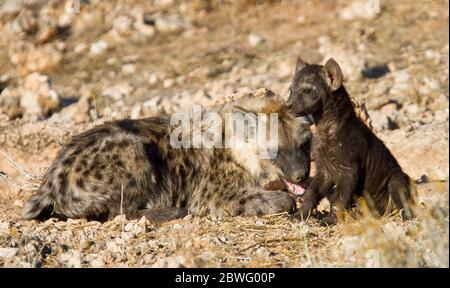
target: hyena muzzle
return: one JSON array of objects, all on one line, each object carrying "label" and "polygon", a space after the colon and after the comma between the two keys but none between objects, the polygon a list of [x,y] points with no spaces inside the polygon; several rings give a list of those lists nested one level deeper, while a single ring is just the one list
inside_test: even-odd
[{"label": "hyena muzzle", "polygon": [[[176,148],[171,143],[171,134],[177,125],[171,124],[170,117],[164,115],[136,120],[121,120],[107,123],[75,136],[61,150],[48,169],[39,189],[26,203],[23,212],[23,219],[40,219],[49,217],[70,218],[86,218],[92,220],[105,221],[123,213],[128,218],[145,217],[155,221],[164,221],[181,217],[187,214],[227,216],[244,215],[260,215],[284,212],[292,212],[296,209],[294,198],[280,183],[299,184],[309,176],[309,145],[311,137],[308,123],[287,113],[284,100],[275,97],[266,99],[244,98],[212,109],[224,119],[225,112],[243,112],[268,115],[274,112],[278,117],[278,149],[275,159],[263,159],[250,147]],[[220,133],[224,138],[229,137],[223,127]]]}]

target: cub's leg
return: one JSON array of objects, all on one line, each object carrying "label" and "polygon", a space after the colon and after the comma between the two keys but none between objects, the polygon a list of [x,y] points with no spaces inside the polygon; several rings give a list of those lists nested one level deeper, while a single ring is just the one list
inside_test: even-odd
[{"label": "cub's leg", "polygon": [[322,224],[331,225],[336,224],[338,219],[334,205],[336,204],[337,211],[345,211],[350,208],[352,202],[352,198],[357,188],[359,171],[356,167],[349,168],[352,169],[351,173],[340,174],[336,181],[336,187],[334,193],[329,197],[330,207],[330,212],[328,216],[321,220]]},{"label": "cub's leg", "polygon": [[326,179],[323,173],[319,172],[314,178],[311,184],[305,192],[303,199],[303,203],[301,207],[292,217],[301,220],[307,220],[310,215],[312,211],[318,204],[320,200],[326,197],[328,191],[333,187],[333,183],[330,179]]}]

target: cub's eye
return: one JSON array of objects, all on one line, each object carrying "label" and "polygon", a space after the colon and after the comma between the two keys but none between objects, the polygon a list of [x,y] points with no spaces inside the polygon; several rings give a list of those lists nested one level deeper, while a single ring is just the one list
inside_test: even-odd
[{"label": "cub's eye", "polygon": [[305,88],[304,90],[303,88],[303,93],[308,94],[312,92],[312,89],[310,88]]}]

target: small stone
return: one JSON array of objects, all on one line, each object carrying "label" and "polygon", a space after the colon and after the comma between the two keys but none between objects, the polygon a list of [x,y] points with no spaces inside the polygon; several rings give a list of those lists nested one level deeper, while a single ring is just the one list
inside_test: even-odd
[{"label": "small stone", "polygon": [[33,72],[40,72],[50,70],[58,66],[62,59],[62,53],[56,49],[53,44],[45,44],[45,45],[36,47],[32,43],[20,41],[11,45],[8,54],[10,61],[16,66],[18,70],[21,75],[26,75]]},{"label": "small stone", "polygon": [[267,248],[263,247],[259,247],[256,251],[256,252],[260,257],[265,258],[269,257],[271,254],[271,253]]},{"label": "small stone", "polygon": [[251,46],[254,47],[255,47],[261,44],[264,40],[263,38],[255,34],[250,34],[248,38],[248,40]]},{"label": "small stone", "polygon": [[131,31],[132,22],[131,18],[130,18],[126,16],[119,16],[118,18],[114,19],[113,24],[113,30],[117,32],[120,36],[128,36],[131,34],[132,30]]},{"label": "small stone", "polygon": [[23,201],[22,201],[18,199],[14,201],[13,205],[17,207],[23,207],[24,204]]},{"label": "small stone", "polygon": [[405,107],[407,112],[407,113],[412,114],[416,114],[420,112],[420,107],[416,104],[410,104]]},{"label": "small stone", "polygon": [[165,79],[163,82],[164,89],[165,88],[171,88],[173,85],[174,87],[175,81],[176,80],[172,79],[168,78],[170,79]]},{"label": "small stone", "polygon": [[131,114],[130,115],[131,119],[136,119],[140,118],[140,117],[142,113],[142,109],[141,105],[138,104],[134,106],[133,107],[131,111]]},{"label": "small stone", "polygon": [[13,29],[18,33],[28,34],[32,34],[36,32],[38,28],[37,22],[34,15],[32,11],[28,9],[23,9],[16,18],[13,23]]},{"label": "small stone", "polygon": [[375,18],[378,13],[380,13],[380,7],[374,4],[380,3],[376,1],[357,0],[350,2],[350,4],[340,11],[339,16],[344,20],[351,20],[360,18],[363,19],[371,19]]},{"label": "small stone", "polygon": [[0,258],[9,258],[14,257],[19,250],[18,248],[0,248]]},{"label": "small stone", "polygon": [[360,246],[362,242],[362,241],[361,237],[353,236],[354,237],[349,236],[351,237],[343,237],[340,241],[340,245],[343,251],[344,255],[348,260],[352,261],[353,258],[354,260],[354,253]]},{"label": "small stone", "polygon": [[130,95],[130,94],[134,89],[130,84],[126,83],[121,83],[123,84],[118,84],[110,87],[108,88],[103,91],[103,95],[106,96],[110,97],[116,101],[121,99]]},{"label": "small stone", "polygon": [[32,73],[26,77],[22,88],[19,90],[21,95],[20,104],[24,110],[26,114],[41,116],[47,115],[57,110],[60,106],[60,102],[59,97],[56,91],[52,89],[50,79],[48,76],[37,73]]},{"label": "small stone", "polygon": [[395,83],[403,83],[408,82],[411,78],[411,77],[408,71],[406,70],[398,70],[393,73]]},{"label": "small stone", "polygon": [[75,54],[80,54],[84,52],[85,50],[86,52],[87,47],[86,43],[82,42],[80,43],[79,43],[75,46],[74,51]]},{"label": "small stone", "polygon": [[182,228],[182,225],[181,225],[177,223],[178,224],[175,224],[171,227],[175,230],[178,230]]},{"label": "small stone", "polygon": [[296,20],[297,20],[298,23],[302,24],[306,22],[306,17],[303,15],[299,15],[301,16],[298,16]]},{"label": "small stone", "polygon": [[68,267],[73,268],[81,268],[81,260],[80,253],[77,251],[69,251],[60,255],[59,259],[62,262]]},{"label": "small stone", "polygon": [[105,41],[103,39],[92,44],[90,48],[90,54],[93,56],[97,56],[102,54],[106,51],[108,47],[108,43]]},{"label": "small stone", "polygon": [[364,256],[366,258],[366,262],[365,267],[368,268],[380,268],[380,253],[378,250],[374,249],[371,249],[367,251]]},{"label": "small stone", "polygon": [[101,256],[97,256],[99,257],[96,257],[90,261],[91,266],[93,267],[100,268],[105,266],[105,262],[103,260]]},{"label": "small stone", "polygon": [[159,80],[157,75],[155,74],[157,73],[151,73],[148,78],[148,81],[150,85],[155,85],[158,81]]},{"label": "small stone", "polygon": [[58,26],[62,28],[67,28],[71,26],[74,18],[75,13],[63,13],[59,16],[58,21]]},{"label": "small stone", "polygon": [[125,75],[130,75],[135,73],[136,69],[135,70],[135,65],[133,64],[126,64],[122,66],[122,73],[127,74]]},{"label": "small stone", "polygon": [[436,65],[437,64],[440,62],[441,58],[441,54],[439,52],[429,49],[427,50],[426,50],[424,54],[425,58],[426,58],[433,61]]},{"label": "small stone", "polygon": [[376,130],[374,131],[392,130],[397,128],[397,126],[389,116],[388,116],[384,113],[380,111],[370,111],[369,113],[373,127]]},{"label": "small stone", "polygon": [[154,18],[146,18],[154,21],[156,29],[161,32],[166,33],[173,32],[177,32],[183,30],[188,26],[186,22],[180,18],[175,16],[167,15],[156,15],[152,17]]}]

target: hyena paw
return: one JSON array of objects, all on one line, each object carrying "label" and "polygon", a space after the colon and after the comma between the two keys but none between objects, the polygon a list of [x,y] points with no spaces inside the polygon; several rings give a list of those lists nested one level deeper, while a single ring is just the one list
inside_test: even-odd
[{"label": "hyena paw", "polygon": [[282,191],[263,191],[245,195],[240,201],[241,208],[242,214],[248,216],[263,215],[267,215],[281,213],[286,212],[290,213],[294,211],[296,207],[295,199],[286,192]]}]

